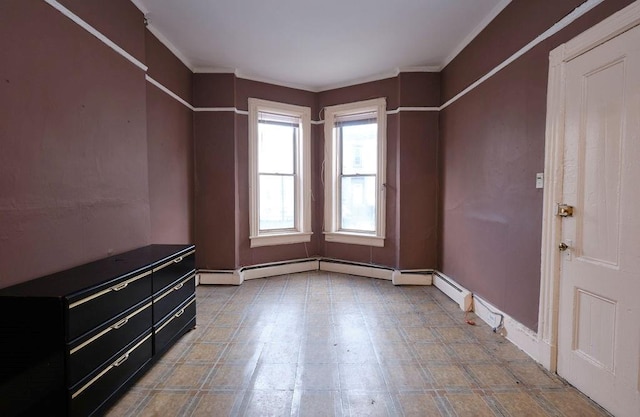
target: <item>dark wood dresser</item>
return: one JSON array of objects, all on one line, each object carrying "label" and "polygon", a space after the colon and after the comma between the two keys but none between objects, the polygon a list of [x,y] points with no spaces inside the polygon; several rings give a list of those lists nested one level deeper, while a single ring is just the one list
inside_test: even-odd
[{"label": "dark wood dresser", "polygon": [[196,325],[195,278],[195,245],[151,245],[0,290],[0,416],[85,416],[102,413],[180,337]]}]

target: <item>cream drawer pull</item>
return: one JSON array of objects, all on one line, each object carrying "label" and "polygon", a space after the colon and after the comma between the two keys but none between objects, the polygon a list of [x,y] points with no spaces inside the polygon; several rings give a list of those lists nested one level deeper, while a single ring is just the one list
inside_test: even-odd
[{"label": "cream drawer pull", "polygon": [[115,291],[119,291],[127,287],[129,283],[130,282],[124,282],[115,286],[111,287],[111,290]]},{"label": "cream drawer pull", "polygon": [[127,316],[126,318],[125,318],[112,326],[112,329],[116,330],[119,329],[128,323],[129,319]]},{"label": "cream drawer pull", "polygon": [[182,261],[183,260],[183,256],[181,256],[172,261],[175,263],[178,263]]},{"label": "cream drawer pull", "polygon": [[126,354],[120,358],[115,362],[113,364],[114,367],[117,367],[123,364],[129,357],[129,353]]},{"label": "cream drawer pull", "polygon": [[184,312],[185,310],[184,308],[182,309],[178,312],[176,313],[174,317],[176,318],[180,317]]},{"label": "cream drawer pull", "polygon": [[176,291],[182,288],[184,284],[184,282],[183,282],[179,284],[174,287],[173,290]]}]

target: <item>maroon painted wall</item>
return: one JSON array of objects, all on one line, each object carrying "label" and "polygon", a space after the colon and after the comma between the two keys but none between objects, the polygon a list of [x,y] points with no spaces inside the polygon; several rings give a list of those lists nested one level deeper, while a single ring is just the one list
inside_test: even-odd
[{"label": "maroon painted wall", "polygon": [[[439,269],[473,292],[486,299],[531,329],[537,329],[539,294],[542,203],[542,190],[535,189],[535,173],[543,172],[548,68],[548,55],[550,51],[631,2],[627,0],[608,0],[556,35],[536,47],[440,113],[440,140],[441,196]],[[442,73],[442,103],[446,101],[546,30],[580,4],[582,1],[534,2],[527,0],[514,0]]]},{"label": "maroon painted wall", "polygon": [[[52,7],[41,1],[10,0],[0,3],[0,112],[2,119],[0,126],[0,287],[6,286],[151,243],[187,243],[193,240],[193,112],[146,81],[144,72]],[[151,34],[145,31],[142,13],[128,0],[100,1],[62,0],[62,4],[140,61],[149,65],[148,74],[186,100],[191,101],[191,72]]]},{"label": "maroon painted wall", "polygon": [[[120,56],[45,2],[13,0],[0,2],[0,112],[2,119],[0,126],[0,286],[6,286],[149,243],[150,235],[146,125],[146,96],[144,72]],[[132,14],[142,21],[142,14],[126,5],[116,7],[101,1],[109,21],[117,17],[122,24],[132,21]],[[133,45],[132,53],[140,55],[140,44],[144,49],[144,32],[138,27],[125,27],[127,45]]]},{"label": "maroon painted wall", "polygon": [[[235,146],[235,115],[231,112],[194,112],[195,177],[194,190],[195,221],[196,267],[203,269],[236,269],[236,237]],[[231,74],[193,74],[193,98],[195,107],[233,107],[235,94],[235,76]]]},{"label": "maroon painted wall", "polygon": [[[194,241],[193,173],[194,169],[193,156],[193,111],[152,84],[147,83],[147,131],[151,243],[190,243]],[[179,60],[150,32],[146,31],[145,50],[149,76],[171,90],[188,103],[192,102],[192,72]]]},{"label": "maroon painted wall", "polygon": [[[438,112],[403,111],[399,113],[387,115],[387,166],[386,233],[385,246],[381,248],[320,241],[320,254],[327,257],[383,265],[401,269],[426,269],[435,268],[437,263],[437,241],[438,179],[437,160]],[[438,73],[402,73],[397,77],[318,93],[320,107],[341,104],[381,97],[387,98],[387,110],[394,110],[400,107],[438,107],[440,78]],[[324,146],[324,132],[321,126],[318,133],[318,146]],[[323,199],[317,199],[316,210],[323,213]]]}]

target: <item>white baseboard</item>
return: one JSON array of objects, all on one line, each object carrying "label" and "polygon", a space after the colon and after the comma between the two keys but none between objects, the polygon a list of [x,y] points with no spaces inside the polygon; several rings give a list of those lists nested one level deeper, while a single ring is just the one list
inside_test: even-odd
[{"label": "white baseboard", "polygon": [[549,351],[548,346],[538,339],[538,334],[524,325],[503,312],[490,303],[474,294],[473,296],[474,300],[474,313],[481,319],[494,329],[500,325],[500,315],[504,316],[502,328],[496,331],[535,360],[545,366],[551,359],[545,359],[545,352]]},{"label": "white baseboard", "polygon": [[379,279],[392,280],[394,270],[372,266],[369,266],[365,264],[349,263],[338,261],[333,262],[329,260],[319,260],[319,269],[323,271],[342,273],[352,275],[362,276]]},{"label": "white baseboard", "polygon": [[198,275],[199,275],[199,284],[218,285],[241,285],[243,281],[242,277],[237,271],[233,270],[215,270],[211,271],[201,270]]},{"label": "white baseboard", "polygon": [[253,279],[281,275],[290,274],[299,272],[314,271],[319,269],[318,260],[312,259],[314,260],[308,260],[286,263],[268,264],[245,268],[240,269],[239,273],[243,281]]},{"label": "white baseboard", "polygon": [[472,301],[472,295],[470,291],[456,283],[453,279],[439,272],[438,272],[433,275],[433,284],[441,291],[458,304],[463,311],[467,311],[470,309]]},{"label": "white baseboard", "polygon": [[433,281],[433,277],[434,271],[414,270],[404,270],[400,271],[397,270],[393,271],[392,282],[395,285],[423,285],[425,286],[432,285]]}]

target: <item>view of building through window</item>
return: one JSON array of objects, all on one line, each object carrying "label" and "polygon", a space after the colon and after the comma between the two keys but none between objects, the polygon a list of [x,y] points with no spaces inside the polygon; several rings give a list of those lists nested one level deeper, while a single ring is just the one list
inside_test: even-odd
[{"label": "view of building through window", "polygon": [[376,232],[376,182],[377,160],[377,120],[369,118],[363,120],[336,123],[337,135],[340,153],[340,222],[339,229],[358,232]]},{"label": "view of building through window", "polygon": [[296,147],[299,131],[299,121],[292,117],[284,117],[261,112],[259,115],[258,128],[259,221],[259,231],[280,230],[289,230],[295,228],[296,182]]}]

